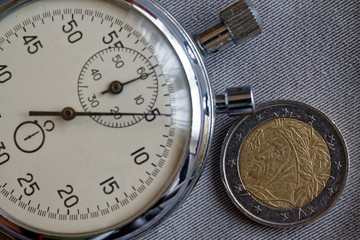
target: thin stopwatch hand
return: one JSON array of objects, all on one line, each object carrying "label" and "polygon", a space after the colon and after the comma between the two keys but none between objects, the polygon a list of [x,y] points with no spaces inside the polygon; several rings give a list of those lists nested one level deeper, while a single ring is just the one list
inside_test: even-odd
[{"label": "thin stopwatch hand", "polygon": [[30,135],[25,138],[24,137],[24,141],[26,141],[30,139],[39,133],[39,131],[36,132]]},{"label": "thin stopwatch hand", "polygon": [[131,83],[136,81],[139,80],[143,80],[147,79],[149,75],[153,74],[155,72],[150,72],[152,73],[146,73],[140,74],[142,75],[137,78],[133,79],[126,82],[122,83],[119,81],[114,81],[110,84],[108,89],[100,93],[103,94],[109,93],[116,94],[120,94],[122,91],[124,86]]},{"label": "thin stopwatch hand", "polygon": [[153,111],[149,113],[139,113],[119,112],[76,112],[73,108],[69,107],[65,107],[62,111],[29,111],[29,116],[60,116],[65,120],[72,120],[77,116],[130,116],[141,115],[145,116],[147,115],[168,116],[172,116],[169,114],[163,114]]}]

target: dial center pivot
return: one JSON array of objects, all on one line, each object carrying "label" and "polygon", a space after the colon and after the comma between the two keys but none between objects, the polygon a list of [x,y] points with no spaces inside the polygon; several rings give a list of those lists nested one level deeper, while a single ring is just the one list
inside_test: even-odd
[{"label": "dial center pivot", "polygon": [[73,120],[76,116],[76,113],[74,109],[70,107],[68,107],[64,108],[61,112],[61,115],[63,119],[69,121],[69,120]]},{"label": "dial center pivot", "polygon": [[110,84],[110,89],[111,93],[115,94],[119,94],[121,93],[123,89],[123,85],[122,83],[118,81],[115,81]]}]

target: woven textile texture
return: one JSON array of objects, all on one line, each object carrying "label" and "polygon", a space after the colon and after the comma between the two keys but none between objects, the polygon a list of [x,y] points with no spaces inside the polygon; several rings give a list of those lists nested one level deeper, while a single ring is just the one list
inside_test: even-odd
[{"label": "woven textile texture", "polygon": [[[295,0],[291,1],[273,0],[252,0],[263,22],[263,31],[261,35],[239,46],[229,48],[210,56],[206,60],[209,75],[212,81],[215,93],[222,93],[226,87],[241,85],[253,85],[255,93],[255,98],[258,103],[277,99],[288,99],[304,102],[320,110],[336,123],[347,143],[350,160],[350,170],[345,190],[337,203],[324,217],[306,226],[290,229],[281,229],[262,226],[250,220],[236,208],[228,197],[221,180],[219,162],[222,143],[227,132],[236,119],[225,116],[217,116],[213,141],[204,172],[194,190],[182,205],[160,225],[145,235],[141,239],[272,239],[360,239],[360,130],[359,126],[360,116],[360,1],[352,0],[335,1],[321,0]],[[157,2],[170,12],[184,27],[191,34],[218,18],[218,11],[233,3],[236,0],[157,0]],[[8,239],[1,235],[0,240]]]},{"label": "woven textile texture", "polygon": [[[360,239],[360,128],[360,1],[296,0],[292,1],[270,0],[252,0],[263,22],[263,31],[260,36],[239,46],[229,48],[208,57],[206,62],[215,93],[222,93],[225,87],[250,84],[254,87],[256,102],[261,102],[278,99],[289,99],[307,103],[323,112],[335,122],[346,140],[350,157],[350,171],[346,188],[336,205],[322,218],[309,225],[293,229],[280,229],[262,226],[251,221],[238,210],[228,198],[221,180],[219,162],[222,143],[227,131],[236,119],[225,116],[217,116],[213,143],[205,170],[198,184],[183,205],[161,225],[148,234],[143,239],[318,239]],[[196,32],[204,25],[218,18],[218,11],[231,4],[236,0],[185,0],[181,1],[167,0],[157,0],[191,33]]]}]

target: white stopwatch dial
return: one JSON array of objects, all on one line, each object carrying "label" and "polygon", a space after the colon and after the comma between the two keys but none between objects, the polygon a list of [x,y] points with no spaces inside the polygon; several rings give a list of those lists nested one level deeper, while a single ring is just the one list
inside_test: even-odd
[{"label": "white stopwatch dial", "polygon": [[[193,183],[188,182],[178,187],[184,177],[198,171],[187,169],[199,167],[207,147],[212,124],[211,99],[206,73],[195,73],[203,68],[200,56],[187,57],[192,53],[194,45],[181,46],[189,39],[186,35],[181,43],[174,40],[181,31],[174,31],[161,21],[164,13],[148,1],[63,0],[33,0],[29,1],[5,1],[0,7],[0,209],[2,222],[7,221],[1,228],[29,238],[36,235],[52,238],[66,238],[91,237],[118,229],[118,234],[125,235],[133,230],[127,230],[126,225],[145,215],[158,221],[149,211],[171,190],[175,195],[180,194],[176,201],[180,201]],[[192,64],[196,64],[197,71],[192,70]],[[178,203],[174,202],[166,212]]]}]

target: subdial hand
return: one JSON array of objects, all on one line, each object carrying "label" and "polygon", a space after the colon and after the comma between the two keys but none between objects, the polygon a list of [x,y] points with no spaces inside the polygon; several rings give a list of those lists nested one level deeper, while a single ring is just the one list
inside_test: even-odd
[{"label": "subdial hand", "polygon": [[140,115],[145,116],[149,115],[164,116],[169,117],[172,115],[170,114],[163,114],[156,112],[158,111],[153,111],[149,113],[138,113],[118,112],[76,112],[73,108],[69,107],[65,107],[62,111],[29,111],[29,116],[60,116],[65,120],[72,120],[77,116],[131,116]]},{"label": "subdial hand", "polygon": [[152,73],[143,73],[137,78],[130,80],[126,82],[122,83],[119,81],[115,81],[111,82],[111,83],[108,89],[100,93],[103,94],[109,93],[116,94],[120,94],[122,91],[124,86],[131,83],[136,81],[139,80],[143,80],[147,79],[149,75],[153,74],[155,72],[150,72]]},{"label": "subdial hand", "polygon": [[39,133],[39,131],[36,132],[28,136],[23,140],[26,141],[30,139]]}]

